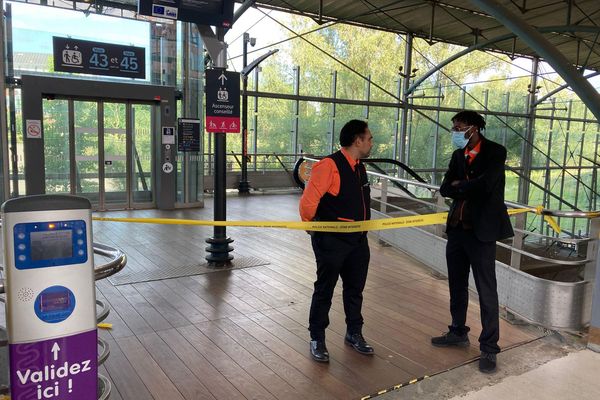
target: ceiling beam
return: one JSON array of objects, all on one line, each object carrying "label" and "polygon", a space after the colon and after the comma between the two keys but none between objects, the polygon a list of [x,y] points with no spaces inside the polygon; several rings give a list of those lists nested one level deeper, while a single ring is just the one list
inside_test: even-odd
[{"label": "ceiling beam", "polygon": [[599,121],[600,119],[600,94],[581,74],[565,56],[543,36],[540,32],[530,25],[525,22],[522,17],[509,10],[495,0],[471,0],[471,3],[475,5],[485,12],[493,16],[515,34],[540,56],[544,58],[561,77],[566,81]]}]

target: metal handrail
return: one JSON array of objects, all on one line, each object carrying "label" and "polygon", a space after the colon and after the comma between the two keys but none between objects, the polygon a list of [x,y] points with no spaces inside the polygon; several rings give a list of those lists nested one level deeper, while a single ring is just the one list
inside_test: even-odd
[{"label": "metal handrail", "polygon": [[[578,218],[595,218],[600,217],[600,211],[591,211],[587,212],[581,211],[570,211],[556,210],[540,209],[539,214],[544,215],[557,217]],[[435,191],[439,191],[440,187],[439,186],[407,179],[395,177],[370,171],[367,171],[368,174],[401,183],[410,184],[419,187],[421,187]],[[531,212],[537,212],[536,208],[532,206],[510,201],[505,201],[505,204],[513,208],[527,208],[531,210]]]},{"label": "metal handrail", "polygon": [[497,245],[526,256],[533,259],[550,263],[555,264],[574,266],[581,266],[593,261],[588,259],[570,261],[566,260],[549,258],[541,256],[536,255],[536,254],[519,249],[507,244],[500,242],[496,242]]},{"label": "metal handrail", "polygon": [[547,239],[555,241],[559,240],[560,242],[577,245],[582,243],[589,242],[595,240],[594,238],[581,238],[577,239],[573,238],[561,237],[551,236],[532,231],[525,230],[512,227],[514,231],[517,232],[532,236],[535,236],[540,238]]},{"label": "metal handrail", "polygon": [[102,382],[101,388],[102,386],[103,390],[103,391],[98,398],[98,400],[108,400],[110,396],[112,390],[112,386],[110,381],[104,376],[98,373],[98,377],[99,383]]},{"label": "metal handrail", "polygon": [[100,307],[101,311],[96,313],[96,317],[97,323],[99,323],[105,320],[108,316],[110,312],[110,308],[107,304],[100,300],[96,299],[96,305]]},{"label": "metal handrail", "polygon": [[108,342],[101,338],[98,338],[97,341],[98,347],[102,348],[101,349],[101,351],[98,357],[98,365],[102,365],[108,358],[110,354],[110,348]]},{"label": "metal handrail", "polygon": [[106,278],[115,274],[122,270],[127,265],[127,257],[123,251],[101,243],[93,243],[94,253],[106,257],[112,257],[111,261],[98,267],[95,267],[95,280],[100,280]]}]

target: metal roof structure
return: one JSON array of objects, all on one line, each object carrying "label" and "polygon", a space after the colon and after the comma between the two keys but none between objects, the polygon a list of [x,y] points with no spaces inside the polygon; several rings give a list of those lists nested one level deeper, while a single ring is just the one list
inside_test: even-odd
[{"label": "metal roof structure", "polygon": [[[493,41],[482,48],[487,50],[498,51],[511,55],[537,56],[538,54],[494,17],[480,10],[471,0],[290,0],[257,0],[257,6],[289,12],[310,17],[320,23],[334,21],[402,34],[409,33],[432,42],[440,41],[469,47],[477,43]],[[516,14],[526,23],[542,32],[545,38],[574,65],[595,70],[600,70],[600,48],[598,44],[600,29],[600,0],[496,0],[499,4]],[[494,42],[494,39],[505,37],[502,41]]]}]

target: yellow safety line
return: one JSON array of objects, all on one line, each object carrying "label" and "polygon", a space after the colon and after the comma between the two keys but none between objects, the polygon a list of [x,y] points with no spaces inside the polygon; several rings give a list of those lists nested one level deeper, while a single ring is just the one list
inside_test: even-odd
[{"label": "yellow safety line", "polygon": [[[401,217],[378,219],[365,221],[349,222],[342,221],[338,222],[313,221],[309,222],[289,221],[217,221],[201,220],[179,219],[155,218],[128,218],[94,217],[93,220],[98,221],[102,221],[175,225],[215,226],[238,227],[278,228],[325,232],[348,232],[346,233],[380,230],[396,229],[398,228],[422,226],[440,224],[445,224],[447,219],[447,212]],[[508,211],[510,215],[533,211],[533,209],[512,209]]]},{"label": "yellow safety line", "polygon": [[[100,221],[173,225],[213,226],[234,227],[278,228],[325,232],[343,232],[347,233],[369,231],[383,230],[440,224],[445,224],[447,219],[447,212],[390,218],[351,222],[341,221],[334,222],[318,221],[305,222],[295,221],[222,221],[179,219],[157,218],[130,218],[94,217],[93,220]],[[511,216],[528,212],[533,212],[542,216],[542,206],[534,208],[509,209],[507,213]],[[552,216],[544,215],[544,219],[556,233],[561,233],[561,229]],[[600,213],[589,213],[588,218],[599,217]]]}]

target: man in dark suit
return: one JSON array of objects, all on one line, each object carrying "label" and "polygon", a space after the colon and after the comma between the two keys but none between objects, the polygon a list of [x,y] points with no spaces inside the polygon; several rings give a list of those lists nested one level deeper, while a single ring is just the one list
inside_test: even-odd
[{"label": "man in dark suit", "polygon": [[440,189],[441,195],[453,199],[448,215],[447,230],[448,240],[446,250],[452,322],[447,333],[441,336],[432,338],[432,344],[436,346],[469,346],[468,333],[470,329],[466,324],[466,319],[469,295],[468,286],[470,267],[472,267],[481,309],[482,332],[479,338],[481,354],[479,367],[482,372],[494,372],[496,368],[496,354],[501,351],[498,345],[499,335],[499,309],[495,268],[496,242],[514,235],[504,201],[505,181],[504,166],[507,152],[503,146],[485,138],[481,133],[486,124],[482,116],[473,111],[461,111],[453,117],[452,142],[458,148],[452,155],[449,166]]}]

